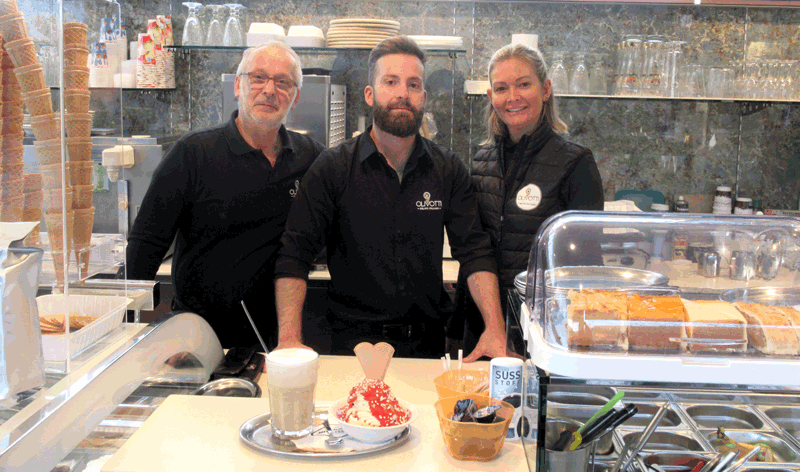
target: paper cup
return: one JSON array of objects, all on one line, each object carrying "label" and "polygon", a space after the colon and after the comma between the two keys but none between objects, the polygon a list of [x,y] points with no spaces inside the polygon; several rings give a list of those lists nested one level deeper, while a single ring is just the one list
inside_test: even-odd
[{"label": "paper cup", "polygon": [[23,174],[24,184],[24,192],[26,193],[37,192],[43,189],[43,180],[41,174],[37,173],[33,173],[29,174]]},{"label": "paper cup", "polygon": [[0,201],[0,222],[18,222],[22,221],[22,215],[25,198],[24,194],[20,194]]},{"label": "paper cup", "polygon": [[91,133],[92,119],[90,114],[74,114],[70,113],[65,116],[65,121],[68,137],[90,137]]},{"label": "paper cup", "polygon": [[94,185],[90,184],[86,185],[74,185],[72,188],[72,208],[76,210],[79,209],[85,209],[93,207],[93,201]]},{"label": "paper cup", "polygon": [[68,188],[65,195],[66,201],[62,200],[62,189],[48,189],[46,188],[42,190],[43,198],[43,206],[46,214],[61,214],[65,204],[67,209],[71,210],[72,204],[72,198],[73,194],[72,189]]},{"label": "paper cup", "polygon": [[61,164],[40,165],[39,168],[43,179],[44,189],[59,189],[63,187],[64,182],[67,182],[66,187],[70,187],[69,182],[71,182],[71,175],[70,171],[71,167],[71,163],[68,162],[64,163],[65,180],[62,180],[62,168]]},{"label": "paper cup", "polygon": [[24,179],[19,178],[21,179],[0,181],[0,200],[8,199],[18,195],[22,194],[24,189]]},{"label": "paper cup", "polygon": [[66,138],[66,143],[69,159],[72,162],[78,162],[91,161],[92,142],[91,138],[73,137]]},{"label": "paper cup", "polygon": [[4,117],[0,118],[0,133],[3,135],[15,135],[23,132],[23,115],[16,115],[18,116]]},{"label": "paper cup", "polygon": [[0,17],[10,15],[18,12],[18,9],[16,0],[0,0]]},{"label": "paper cup", "polygon": [[22,39],[27,39],[29,35],[25,21],[21,13],[17,12],[4,16],[0,17],[0,32],[3,36],[6,42],[10,42]]},{"label": "paper cup", "polygon": [[0,182],[4,181],[13,180],[23,179],[24,163],[10,163],[4,165],[0,167]]},{"label": "paper cup", "polygon": [[76,259],[81,274],[81,278],[85,278],[88,274],[90,258],[92,229],[95,215],[95,207],[89,207],[91,208],[74,210],[73,242]]},{"label": "paper cup", "polygon": [[73,114],[87,114],[89,111],[89,104],[91,95],[89,91],[77,90],[65,90],[64,97],[66,107],[65,108],[68,113]]},{"label": "paper cup", "polygon": [[22,164],[24,159],[24,149],[21,144],[18,148],[14,148],[3,151],[0,154],[0,165],[17,164]]},{"label": "paper cup", "polygon": [[38,141],[48,141],[60,139],[61,135],[60,118],[60,113],[52,113],[52,114],[37,116],[31,116],[30,121],[31,126]]},{"label": "paper cup", "polygon": [[31,92],[47,88],[42,67],[37,62],[36,64],[29,66],[15,68],[14,72],[22,92]]},{"label": "paper cup", "polygon": [[5,48],[14,66],[18,68],[35,64],[38,64],[34,42],[27,38],[16,41],[6,42],[5,44]]},{"label": "paper cup", "polygon": [[64,70],[64,78],[66,90],[88,90],[89,78],[89,68],[85,66],[83,67],[73,66]]},{"label": "paper cup", "polygon": [[63,28],[64,41],[65,47],[68,46],[80,45],[85,46],[87,43],[87,38],[88,28],[86,24],[80,23],[64,23]]},{"label": "paper cup", "polygon": [[[31,116],[39,116],[51,114],[54,112],[52,104],[52,97],[49,89],[43,89],[28,93],[22,93],[22,97],[24,101],[26,109]],[[4,102],[4,111],[5,109],[5,103],[15,103],[13,102]]]},{"label": "paper cup", "polygon": [[75,186],[78,185],[88,185],[92,183],[92,175],[94,167],[93,163],[90,161],[77,161],[75,162],[70,162],[71,185]]},{"label": "paper cup", "polygon": [[71,67],[75,66],[82,67],[87,65],[88,61],[88,56],[90,51],[89,47],[85,45],[72,45],[64,48],[64,65],[67,67]]},{"label": "paper cup", "polygon": [[17,100],[13,101],[3,101],[0,107],[0,116],[5,117],[21,115],[23,114],[23,100]]},{"label": "paper cup", "polygon": [[42,141],[38,140],[33,143],[37,151],[37,160],[40,166],[58,164],[62,163],[61,146],[61,139],[55,139]]}]

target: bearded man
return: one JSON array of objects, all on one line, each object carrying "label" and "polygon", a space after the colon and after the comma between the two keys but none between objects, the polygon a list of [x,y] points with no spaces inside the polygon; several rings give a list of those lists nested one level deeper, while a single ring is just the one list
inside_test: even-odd
[{"label": "bearded man", "polygon": [[152,281],[173,239],[176,247],[171,265],[175,292],[172,309],[197,313],[209,322],[225,348],[261,346],[240,304],[243,299],[270,347],[277,345],[277,320],[275,310],[273,268],[287,216],[299,182],[324,147],[309,137],[287,130],[283,124],[288,113],[296,104],[302,85],[301,61],[292,49],[279,41],[245,51],[237,72],[235,88],[240,107],[226,124],[189,133],[178,140],[166,154],[155,172],[129,236],[127,251],[127,277]]},{"label": "bearded man", "polygon": [[307,277],[314,258],[326,244],[330,276],[327,319],[332,333],[332,354],[351,355],[359,341],[392,343],[398,357],[440,357],[445,349],[444,321],[449,314],[450,301],[442,286],[443,227],[447,229],[452,255],[468,275],[469,287],[487,325],[474,352],[492,357],[507,355],[505,328],[500,306],[495,256],[488,235],[483,232],[467,169],[457,156],[418,134],[427,99],[424,78],[425,55],[413,40],[400,35],[380,42],[369,56],[369,84],[364,91],[365,102],[373,109],[373,125],[364,133],[322,153],[303,180],[289,216],[275,270],[279,333],[278,348],[303,347],[301,332],[301,313],[307,287]]}]

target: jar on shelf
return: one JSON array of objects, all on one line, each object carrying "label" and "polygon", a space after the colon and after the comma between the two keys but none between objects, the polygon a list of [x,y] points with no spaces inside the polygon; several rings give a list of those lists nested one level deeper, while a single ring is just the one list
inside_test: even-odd
[{"label": "jar on shelf", "polygon": [[651,210],[655,212],[669,212],[669,205],[665,204],[662,204],[655,203],[651,204]]},{"label": "jar on shelf", "polygon": [[741,197],[737,197],[734,209],[734,214],[741,215],[753,215],[753,203],[751,198]]},{"label": "jar on shelf", "polygon": [[713,208],[713,214],[730,214],[732,210],[732,191],[731,187],[725,186],[718,186],[716,189]]},{"label": "jar on shelf", "polygon": [[675,203],[675,211],[677,212],[688,213],[689,211],[689,204],[684,198],[681,194]]}]

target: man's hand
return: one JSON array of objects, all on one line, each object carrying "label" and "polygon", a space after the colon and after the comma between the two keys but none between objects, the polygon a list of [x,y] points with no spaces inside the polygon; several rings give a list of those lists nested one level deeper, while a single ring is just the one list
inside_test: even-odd
[{"label": "man's hand", "polygon": [[482,334],[475,348],[463,361],[469,363],[476,361],[484,355],[491,358],[498,357],[505,357],[508,355],[506,338],[504,333],[485,330]]}]

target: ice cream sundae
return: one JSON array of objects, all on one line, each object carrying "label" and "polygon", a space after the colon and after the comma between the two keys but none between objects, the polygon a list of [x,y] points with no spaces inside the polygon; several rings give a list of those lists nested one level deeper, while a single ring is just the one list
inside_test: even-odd
[{"label": "ice cream sundae", "polygon": [[410,420],[411,413],[399,405],[398,401],[391,392],[390,387],[381,380],[365,378],[355,385],[351,390],[346,403],[337,413],[337,418],[350,424],[375,427],[400,425]]}]

